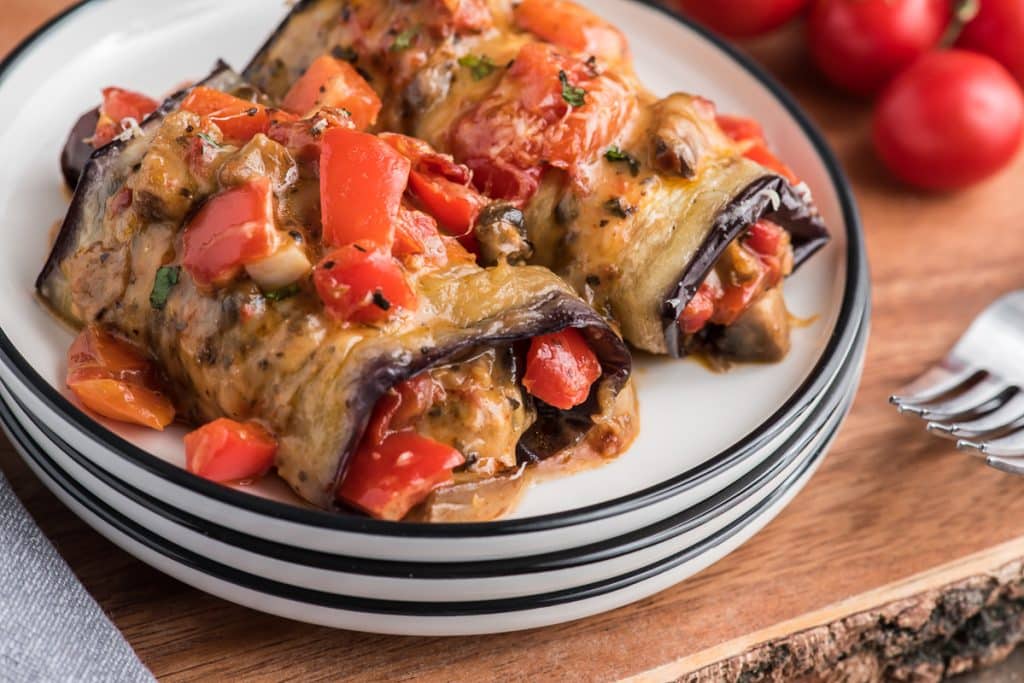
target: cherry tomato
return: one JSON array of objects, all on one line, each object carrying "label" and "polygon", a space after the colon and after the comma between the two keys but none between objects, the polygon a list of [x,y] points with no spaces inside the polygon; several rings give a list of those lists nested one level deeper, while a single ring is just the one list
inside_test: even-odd
[{"label": "cherry tomato", "polygon": [[184,436],[186,452],[186,468],[194,474],[216,482],[228,482],[253,479],[263,476],[273,464],[278,447],[276,439],[257,423],[241,423],[221,417]]},{"label": "cherry tomato", "polygon": [[162,389],[159,373],[150,359],[129,343],[98,327],[91,326],[84,329],[75,340],[68,353],[67,385],[81,402],[89,409],[105,417],[116,420],[162,430],[173,421],[175,414],[174,406]]},{"label": "cherry tomato", "polygon": [[994,58],[1007,68],[1020,83],[1024,85],[1024,4],[1019,0],[983,0],[980,4],[980,12],[964,28],[956,44],[959,47],[986,54]]},{"label": "cherry tomato", "polygon": [[975,183],[996,172],[1010,161],[1019,147],[1024,127],[1024,97],[1018,84],[998,62],[987,56],[961,50],[951,50],[931,53],[921,58],[895,79],[883,93],[875,112],[873,134],[875,147],[882,160],[898,177],[913,185],[928,189],[955,189]]},{"label": "cherry tomato", "polygon": [[376,93],[350,63],[324,54],[315,60],[301,77],[294,83],[282,102],[282,108],[296,115],[305,116],[322,107],[340,108],[349,112],[356,128],[364,129],[374,124],[382,105]]},{"label": "cherry tomato", "polygon": [[158,102],[140,93],[114,87],[108,87],[103,90],[103,101],[99,109],[99,117],[94,135],[90,142],[95,149],[110,143],[122,130],[121,121],[132,117],[139,123],[159,106]]},{"label": "cherry tomato", "polygon": [[370,241],[343,246],[327,254],[314,270],[314,284],[329,314],[341,320],[368,323],[384,321],[393,316],[399,309],[413,309],[416,305],[416,297],[408,283],[401,265],[390,253],[386,253]]},{"label": "cherry tomato", "polygon": [[366,440],[352,458],[347,472],[338,490],[338,498],[360,509],[376,518],[396,521],[404,518],[411,508],[422,501],[437,487],[452,481],[452,469],[464,463],[466,459],[458,450],[410,431],[405,431],[387,435],[380,443]]},{"label": "cherry tomato", "polygon": [[683,13],[717,32],[730,37],[741,38],[761,35],[777,28],[797,16],[807,5],[809,0],[677,0],[677,4]]},{"label": "cherry tomato", "polygon": [[869,95],[878,91],[901,70],[917,58],[937,45],[951,20],[950,0],[816,0],[812,6],[807,25],[808,43],[813,60],[831,82],[855,94]]},{"label": "cherry tomato", "polygon": [[555,407],[565,410],[571,409],[587,400],[592,385],[601,376],[601,368],[597,357],[580,332],[573,328],[567,328],[559,332],[533,338],[527,354],[526,369],[522,382],[523,386],[530,394]]},{"label": "cherry tomato", "polygon": [[389,249],[394,239],[395,221],[408,181],[411,165],[408,159],[386,142],[372,135],[343,128],[333,128],[323,135],[323,148],[320,160],[320,177],[323,241],[327,246],[338,246],[366,240]]},{"label": "cherry tomato", "polygon": [[275,228],[272,192],[269,177],[260,177],[225,191],[207,201],[189,222],[184,231],[182,265],[200,287],[222,286],[237,276],[245,265],[259,261],[275,253],[280,245],[280,236]]},{"label": "cherry tomato", "polygon": [[514,9],[514,18],[518,26],[557,46],[576,53],[596,56],[599,60],[618,61],[629,58],[629,47],[624,35],[616,28],[597,15],[569,0],[524,0]]}]

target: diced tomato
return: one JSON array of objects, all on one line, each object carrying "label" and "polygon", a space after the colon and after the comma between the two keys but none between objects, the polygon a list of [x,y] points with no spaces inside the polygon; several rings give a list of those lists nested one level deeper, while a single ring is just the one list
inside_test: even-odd
[{"label": "diced tomato", "polygon": [[263,105],[236,97],[227,93],[203,86],[199,86],[192,89],[180,105],[181,109],[192,112],[206,118],[217,125],[227,140],[238,143],[244,143],[257,134],[267,132],[273,120],[284,121],[294,120],[295,117],[287,112],[269,109]]},{"label": "diced tomato", "polygon": [[525,389],[532,395],[557,408],[568,410],[587,401],[592,384],[601,376],[601,367],[597,357],[580,332],[573,328],[567,328],[559,332],[533,338],[527,355],[526,368],[522,382]]},{"label": "diced tomato", "polygon": [[544,164],[566,170],[584,190],[588,189],[582,168],[605,150],[628,119],[637,99],[627,84],[610,72],[598,73],[582,59],[558,54],[551,46],[539,43],[526,43],[495,90],[456,122],[450,138],[455,157],[474,171],[474,185],[488,196],[523,201],[535,193]]},{"label": "diced tomato", "polygon": [[377,137],[389,144],[410,161],[414,170],[432,176],[439,176],[461,185],[469,185],[472,177],[471,171],[465,166],[456,162],[451,155],[440,153],[423,140],[391,132],[382,132]]},{"label": "diced tomato", "polygon": [[715,118],[725,134],[737,143],[743,143],[745,157],[760,164],[786,178],[790,183],[795,184],[799,182],[798,178],[789,167],[785,164],[773,153],[768,148],[761,125],[756,121],[750,118],[725,115],[719,115]]},{"label": "diced tomato", "polygon": [[[448,234],[464,239],[470,237],[477,215],[489,201],[470,186],[472,173],[468,167],[455,162],[451,156],[438,153],[426,143],[417,139],[394,133],[382,133],[379,137],[411,161],[412,167],[409,178],[408,189],[421,207],[438,221]],[[463,246],[470,247],[463,241]]]},{"label": "diced tomato", "polygon": [[763,130],[760,124],[755,120],[751,118],[720,114],[716,116],[716,120],[719,126],[725,134],[733,140],[738,142],[745,141],[752,141],[761,143],[765,142]]},{"label": "diced tomato", "polygon": [[323,227],[323,242],[329,246],[338,246],[360,241],[368,241],[389,249],[394,239],[394,224],[408,181],[411,165],[409,160],[384,141],[370,134],[339,128],[327,130],[324,135],[320,166],[321,208]]},{"label": "diced tomato", "polygon": [[421,502],[437,487],[453,480],[452,470],[466,461],[458,450],[410,431],[389,434],[380,443],[364,442],[353,456],[347,472],[338,490],[338,497],[343,501],[360,509],[376,518],[396,521],[402,519],[416,505]]},{"label": "diced tomato", "polygon": [[755,278],[741,284],[731,284],[724,287],[723,295],[719,300],[710,321],[716,324],[726,326],[733,324],[750,306],[753,301],[765,290],[766,271],[762,270]]},{"label": "diced tomato", "polygon": [[472,188],[451,181],[443,177],[429,175],[414,171],[409,176],[409,186],[424,209],[435,218],[448,233],[457,237],[465,237],[471,234],[478,215],[488,200]]},{"label": "diced tomato", "polygon": [[440,398],[444,397],[444,388],[427,373],[421,373],[391,388],[377,403],[363,439],[363,443],[380,443],[390,434],[410,427],[417,417],[422,415]]},{"label": "diced tomato", "polygon": [[599,59],[613,61],[626,60],[629,56],[628,42],[620,31],[600,17],[570,0],[524,0],[515,8],[514,15],[517,26],[557,46],[576,53],[595,56]]},{"label": "diced tomato", "polygon": [[777,173],[793,184],[797,184],[800,180],[793,171],[763,144],[754,144],[743,153],[745,157],[760,164],[765,167]]},{"label": "diced tomato", "polygon": [[94,148],[99,148],[109,143],[122,131],[121,122],[130,118],[140,122],[159,106],[158,102],[141,93],[114,87],[108,87],[103,90],[103,101],[99,109],[99,117],[94,135],[90,141]]},{"label": "diced tomato", "polygon": [[200,287],[220,286],[235,278],[244,266],[270,256],[278,249],[281,239],[275,227],[274,219],[273,196],[269,178],[259,177],[237,187],[225,191],[207,201],[186,226],[183,237],[184,252],[181,264]]},{"label": "diced tomato", "polygon": [[721,288],[717,283],[717,279],[708,278],[703,283],[679,316],[678,321],[680,328],[684,334],[695,334],[705,327],[710,320],[715,311],[716,306],[723,293]]},{"label": "diced tomato", "polygon": [[374,124],[382,105],[376,93],[351,64],[328,55],[322,55],[314,61],[303,75],[294,83],[282,102],[282,106],[285,110],[300,116],[306,116],[322,106],[348,110],[357,129],[365,129]]},{"label": "diced tomato", "polygon": [[112,379],[69,379],[68,386],[80,401],[89,409],[107,418],[127,423],[139,425],[161,431],[173,421],[175,413],[173,406],[164,395],[130,383]]},{"label": "diced tomato", "polygon": [[355,128],[351,118],[339,110],[324,107],[309,119],[289,121],[281,119],[272,119],[267,134],[269,138],[285,146],[298,161],[305,163],[319,162],[324,134],[329,130],[335,128]]},{"label": "diced tomato", "polygon": [[526,201],[537,192],[544,169],[540,165],[527,168],[521,168],[512,163],[493,158],[480,157],[467,159],[465,163],[473,172],[473,184],[484,196],[520,203]]},{"label": "diced tomato", "polygon": [[401,264],[391,255],[370,242],[344,245],[329,253],[317,266],[314,272],[314,284],[329,314],[341,320],[365,323],[374,323],[386,320],[402,309],[410,310],[416,307],[416,296],[407,281]]},{"label": "diced tomato", "polygon": [[458,33],[471,32],[478,32],[491,27],[493,23],[493,17],[485,0],[440,0],[440,4],[447,10],[450,16],[451,27]]},{"label": "diced tomato", "polygon": [[767,220],[760,220],[750,227],[747,233],[746,244],[757,253],[767,256],[777,256],[783,237],[783,228]]},{"label": "diced tomato", "polygon": [[444,265],[447,261],[447,251],[445,243],[438,231],[437,222],[430,216],[422,212],[402,207],[399,211],[396,221],[395,241],[392,250],[393,255],[401,259],[411,256],[423,256],[427,262],[439,266]]},{"label": "diced tomato", "polygon": [[175,410],[170,400],[161,389],[162,383],[156,367],[143,353],[127,342],[94,325],[81,331],[68,352],[68,369],[66,379],[69,388],[87,408],[105,417],[112,419],[162,430],[174,420]]},{"label": "diced tomato", "polygon": [[191,473],[216,482],[229,482],[255,479],[264,475],[273,464],[278,448],[277,440],[262,426],[253,422],[242,423],[225,418],[220,418],[201,427],[185,436],[186,466]]}]

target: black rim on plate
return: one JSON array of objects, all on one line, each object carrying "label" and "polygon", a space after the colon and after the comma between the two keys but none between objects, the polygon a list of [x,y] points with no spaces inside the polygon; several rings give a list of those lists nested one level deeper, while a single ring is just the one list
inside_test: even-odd
[{"label": "black rim on plate", "polygon": [[[66,475],[23,430],[4,405],[0,403],[0,425],[26,458],[38,468],[58,488],[119,533],[178,564],[216,579],[273,597],[330,609],[372,614],[437,618],[479,616],[546,608],[598,597],[621,590],[669,571],[731,540],[787,495],[795,485],[824,457],[829,442],[840,426],[841,420],[836,418],[829,427],[827,439],[814,451],[805,464],[789,475],[783,483],[745,515],[729,524],[717,533],[663,559],[620,575],[581,586],[522,597],[456,602],[420,602],[376,599],[341,595],[283,583],[237,569],[209,559],[152,534],[137,523],[125,517]],[[853,400],[850,394],[845,403],[846,408]]]},{"label": "black rim on plate", "polygon": [[[284,562],[331,571],[386,577],[426,579],[468,579],[554,571],[608,560],[653,546],[696,528],[755,496],[792,464],[835,417],[836,413],[854,390],[862,352],[851,356],[843,366],[842,375],[815,407],[798,433],[791,435],[771,456],[725,488],[697,504],[646,527],[606,540],[554,552],[496,560],[456,562],[419,562],[372,559],[340,555],[283,544],[224,527],[141,491],[99,467],[58,435],[38,417],[33,415],[16,395],[7,388],[13,403],[43,435],[79,466],[121,496],[182,527],[228,545]],[[863,324],[859,337],[866,337],[867,329]],[[8,408],[0,398],[0,407]]]},{"label": "black rim on plate", "polygon": [[[662,13],[691,30],[720,49],[770,91],[802,129],[825,166],[838,195],[847,232],[847,274],[840,311],[830,340],[808,377],[773,415],[730,447],[696,467],[650,487],[619,498],[571,510],[526,518],[476,523],[410,523],[375,520],[347,514],[305,509],[253,496],[203,480],[143,450],[96,422],[55,389],[29,364],[0,327],[0,360],[42,401],[74,427],[121,458],[161,478],[209,498],[260,515],[323,529],[394,537],[445,538],[489,536],[535,532],[597,521],[636,510],[688,490],[748,457],[800,417],[833,380],[836,365],[850,353],[856,334],[856,315],[869,312],[867,265],[860,220],[848,181],[822,135],[785,89],[746,55],[702,27],[649,0],[633,0]],[[0,62],[0,86],[16,62],[49,31],[83,7],[102,0],[82,0],[42,25]]]}]

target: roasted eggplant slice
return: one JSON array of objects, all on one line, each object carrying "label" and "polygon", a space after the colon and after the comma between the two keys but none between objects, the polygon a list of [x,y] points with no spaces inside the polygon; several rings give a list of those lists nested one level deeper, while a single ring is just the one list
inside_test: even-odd
[{"label": "roasted eggplant slice", "polygon": [[[103,221],[108,201],[121,187],[136,164],[140,163],[165,116],[176,108],[188,91],[182,91],[168,98],[159,109],[139,125],[143,135],[133,137],[126,141],[115,141],[92,153],[80,173],[72,203],[62,225],[54,246],[45,265],[36,282],[36,288],[55,313],[74,325],[86,323],[76,312],[67,275],[61,271],[60,263],[87,246],[100,242],[103,234]],[[218,62],[213,72],[199,84],[220,90],[229,91],[244,85],[242,78],[223,62]]]},{"label": "roasted eggplant slice", "polygon": [[[828,241],[828,233],[805,187],[768,152],[758,130],[748,139],[731,132],[708,100],[682,93],[656,98],[639,81],[614,27],[568,0],[487,3],[484,19],[469,27],[459,19],[469,0],[438,12],[430,0],[385,0],[356,6],[339,0],[309,0],[299,3],[249,66],[246,75],[278,98],[317,55],[340,47],[364,69],[384,103],[383,125],[423,139],[474,169],[476,186],[488,195],[513,201],[525,215],[531,263],[548,267],[568,281],[587,301],[616,319],[630,344],[650,352],[680,356],[693,352],[720,353],[718,347],[697,343],[719,333],[704,328],[727,327]],[[761,274],[725,273],[719,261],[728,245],[739,240],[765,265]],[[395,32],[412,25],[429,26],[400,49],[394,49]],[[788,233],[781,241],[776,233],[759,240],[750,234],[761,220]],[[441,87],[424,88],[420,74],[448,73]],[[716,270],[725,278],[710,284],[701,309],[695,295]]]},{"label": "roasted eggplant slice", "polygon": [[[322,508],[334,508],[351,462],[369,438],[415,428],[418,435],[462,452],[467,462],[455,481],[464,488],[436,498],[451,506],[473,482],[508,478],[526,464],[580,447],[612,457],[628,447],[636,429],[635,406],[627,388],[631,355],[614,329],[554,274],[535,266],[481,268],[454,239],[440,235],[433,220],[403,199],[404,183],[397,189],[399,226],[383,223],[384,235],[400,229],[405,237],[389,251],[362,238],[350,242],[327,234],[320,199],[321,167],[309,157],[320,143],[340,155],[348,141],[369,146],[393,160],[396,153],[378,137],[353,131],[346,117],[285,118],[280,131],[247,132],[248,140],[231,140],[213,121],[188,108],[191,96],[183,92],[167,100],[132,139],[101,148],[86,165],[59,239],[37,283],[39,294],[59,315],[77,325],[97,326],[138,346],[157,360],[180,418],[197,425],[220,418],[261,423],[277,438],[276,472],[303,498]],[[533,346],[555,338],[584,345],[586,383],[571,387],[577,397],[560,409],[528,380]],[[222,65],[203,85],[256,103],[258,96],[242,78]],[[413,379],[426,386],[418,413],[404,403],[401,427],[383,405]],[[269,235],[274,248],[253,261],[213,272],[212,260],[238,257],[237,244],[253,249],[254,235]],[[352,295],[365,263],[386,265],[393,280],[373,279],[363,297]],[[341,254],[358,260],[345,281]],[[507,505],[482,506],[480,514],[499,514]],[[227,248],[224,241],[237,228],[240,241]],[[440,511],[426,518],[451,518]]]}]

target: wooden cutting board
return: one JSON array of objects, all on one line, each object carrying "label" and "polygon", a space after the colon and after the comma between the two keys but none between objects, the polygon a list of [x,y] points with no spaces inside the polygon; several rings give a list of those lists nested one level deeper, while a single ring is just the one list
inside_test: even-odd
[{"label": "wooden cutting board", "polygon": [[[852,413],[819,473],[787,509],[759,535],[722,562],[681,585],[632,606],[579,622],[517,634],[454,639],[395,638],[328,630],[263,615],[202,594],[139,563],[87,528],[43,489],[0,436],[0,464],[40,525],[155,674],[166,680],[319,678],[360,680],[615,679],[635,676],[641,680],[826,677],[865,680],[881,677],[930,679],[1000,659],[1023,636],[1024,480],[993,471],[924,432],[922,423],[895,414],[886,396],[944,354],[972,318],[999,294],[1024,285],[1024,155],[1004,174],[979,188],[952,195],[921,195],[898,186],[873,159],[869,143],[870,105],[837,95],[812,73],[796,27],[748,47],[792,90],[826,134],[849,173],[863,214],[874,283],[873,327],[863,382]],[[50,15],[72,3],[63,0],[6,0],[0,30],[0,53],[4,53]]]}]

